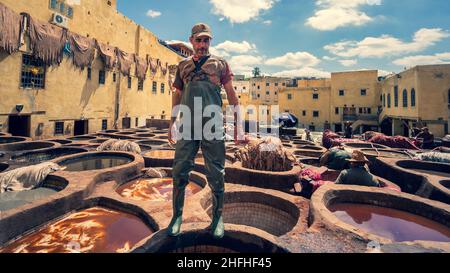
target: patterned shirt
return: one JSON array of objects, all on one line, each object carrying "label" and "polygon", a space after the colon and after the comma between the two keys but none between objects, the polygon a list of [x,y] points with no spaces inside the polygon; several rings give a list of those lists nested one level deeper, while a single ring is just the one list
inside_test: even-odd
[{"label": "patterned shirt", "polygon": [[196,66],[192,56],[183,60],[179,63],[175,79],[173,86],[182,91],[189,82],[197,80],[208,80],[213,83],[221,87],[221,86],[226,84],[233,79],[233,75],[227,62],[223,59],[214,55],[210,55],[209,59],[207,60],[201,68],[201,73],[195,73]]}]

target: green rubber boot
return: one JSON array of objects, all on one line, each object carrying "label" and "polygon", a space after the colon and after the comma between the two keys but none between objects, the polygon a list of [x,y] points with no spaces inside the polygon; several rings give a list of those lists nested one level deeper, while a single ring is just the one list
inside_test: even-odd
[{"label": "green rubber boot", "polygon": [[168,235],[172,237],[177,237],[180,233],[182,221],[182,217],[184,204],[185,194],[185,187],[179,188],[174,186],[173,191],[173,217],[168,227]]},{"label": "green rubber boot", "polygon": [[222,215],[224,199],[224,195],[225,194],[222,193],[218,194],[213,194],[213,215],[212,213],[213,218],[211,226],[210,226],[212,234],[213,234],[214,238],[218,239],[222,239],[224,236],[225,229]]}]

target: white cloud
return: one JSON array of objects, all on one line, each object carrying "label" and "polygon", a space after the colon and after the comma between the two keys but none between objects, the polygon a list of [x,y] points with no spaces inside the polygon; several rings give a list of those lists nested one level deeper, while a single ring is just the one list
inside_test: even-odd
[{"label": "white cloud", "polygon": [[329,78],[331,77],[331,73],[326,71],[323,71],[318,69],[307,67],[303,68],[291,70],[288,70],[275,73],[272,74],[272,76],[279,77],[288,77],[292,78],[297,77],[308,77],[325,78]]},{"label": "white cloud", "polygon": [[150,9],[151,10],[148,10],[146,14],[148,17],[155,18],[161,16],[162,14],[161,12]]},{"label": "white cloud", "polygon": [[316,4],[318,8],[313,16],[307,19],[306,25],[322,31],[326,31],[335,30],[336,28],[348,26],[361,26],[374,20],[359,8],[367,5],[371,6],[376,5],[381,5],[382,0],[316,0]]},{"label": "white cloud", "polygon": [[246,53],[253,50],[256,50],[256,46],[255,44],[251,44],[247,41],[239,42],[226,41],[224,42],[214,46],[215,49],[225,51],[229,53],[239,53],[241,54]]},{"label": "white cloud", "polygon": [[282,56],[269,59],[265,62],[266,65],[279,66],[285,67],[288,68],[293,68],[310,67],[318,65],[321,62],[318,58],[311,54],[307,52],[294,52],[296,53],[289,52]]},{"label": "white cloud", "polygon": [[339,60],[339,61],[343,66],[348,67],[356,65],[358,62],[357,60],[351,59],[349,60]]},{"label": "white cloud", "polygon": [[450,52],[445,52],[447,53],[441,53],[433,55],[422,55],[412,56],[406,57],[399,59],[393,61],[394,64],[400,66],[407,67],[407,68],[419,65],[426,65],[439,64],[450,63]]},{"label": "white cloud", "polygon": [[337,59],[334,57],[324,56],[322,59],[326,61],[333,61]]},{"label": "white cloud", "polygon": [[248,0],[244,1],[240,0],[229,0],[225,1],[221,0],[209,0],[213,7],[213,13],[217,15],[223,16],[225,18],[229,19],[231,23],[244,23],[257,18],[260,14],[260,13],[271,9],[277,0]]},{"label": "white cloud", "polygon": [[250,75],[254,67],[262,65],[264,61],[263,57],[258,56],[246,55],[237,55],[239,56],[234,56],[230,58],[229,62],[231,69],[235,75],[239,74]]},{"label": "white cloud", "polygon": [[266,20],[262,22],[264,25],[271,25],[272,23],[272,21],[270,20]]},{"label": "white cloud", "polygon": [[370,57],[382,57],[390,55],[399,55],[422,51],[423,50],[450,36],[450,32],[437,28],[431,29],[423,28],[415,32],[412,42],[406,42],[394,37],[387,35],[383,35],[379,37],[368,37],[360,41],[343,41],[325,46],[324,48],[334,55],[347,58],[356,57],[361,57],[365,58]]}]

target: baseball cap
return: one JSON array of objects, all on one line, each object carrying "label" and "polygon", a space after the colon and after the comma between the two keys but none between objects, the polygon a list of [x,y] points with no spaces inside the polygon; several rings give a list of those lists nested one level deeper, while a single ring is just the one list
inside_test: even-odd
[{"label": "baseball cap", "polygon": [[192,29],[192,36],[196,38],[196,37],[203,36],[207,36],[211,38],[213,38],[211,29],[207,24],[201,23],[197,23]]}]

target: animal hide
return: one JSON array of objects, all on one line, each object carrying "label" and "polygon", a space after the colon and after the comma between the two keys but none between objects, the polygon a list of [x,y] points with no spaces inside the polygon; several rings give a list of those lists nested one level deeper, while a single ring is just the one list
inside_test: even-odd
[{"label": "animal hide", "polygon": [[95,40],[90,38],[84,37],[74,33],[70,32],[69,37],[70,46],[73,54],[73,64],[77,67],[83,69],[91,65],[94,59],[95,55]]},{"label": "animal hide", "polygon": [[0,3],[0,48],[4,50],[10,54],[19,50],[20,44],[21,28],[23,17],[13,11],[6,6],[2,3]]}]

